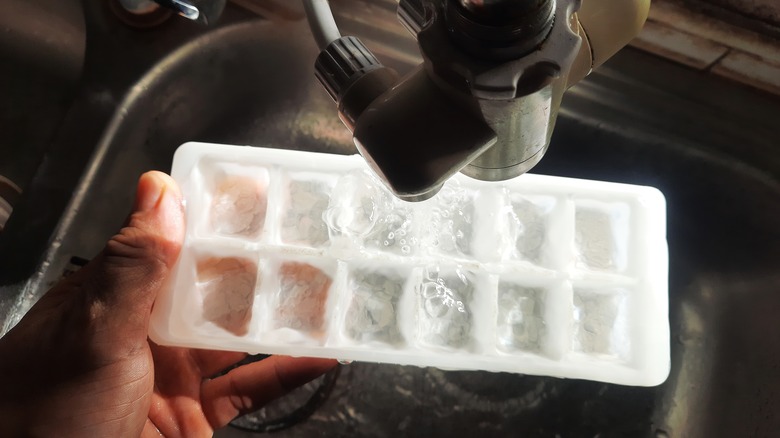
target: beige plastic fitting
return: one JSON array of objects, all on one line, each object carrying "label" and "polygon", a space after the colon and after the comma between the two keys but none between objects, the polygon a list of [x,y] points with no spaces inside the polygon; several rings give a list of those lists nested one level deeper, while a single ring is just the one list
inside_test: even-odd
[{"label": "beige plastic fitting", "polygon": [[576,30],[582,39],[583,44],[571,70],[569,77],[568,85],[572,86],[587,75],[595,68],[602,64],[632,40],[641,30],[648,16],[650,5],[650,0],[583,0],[580,10],[572,18],[572,28]]}]

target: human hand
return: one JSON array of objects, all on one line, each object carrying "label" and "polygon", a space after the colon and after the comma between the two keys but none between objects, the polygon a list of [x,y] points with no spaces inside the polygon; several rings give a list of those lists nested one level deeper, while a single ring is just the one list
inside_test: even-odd
[{"label": "human hand", "polygon": [[0,375],[4,380],[0,394],[0,436],[72,436],[87,437],[151,436],[180,437],[212,436],[214,429],[224,426],[237,415],[259,409],[263,404],[320,375],[335,365],[335,361],[277,356],[236,368],[223,376],[208,378],[244,358],[246,354],[158,346],[147,339],[150,312],[158,292],[178,257],[184,236],[184,219],[181,194],[175,182],[165,174],[151,171],[140,178],[133,212],[126,227],[110,240],[100,255],[86,266],[51,289],[0,342]]}]

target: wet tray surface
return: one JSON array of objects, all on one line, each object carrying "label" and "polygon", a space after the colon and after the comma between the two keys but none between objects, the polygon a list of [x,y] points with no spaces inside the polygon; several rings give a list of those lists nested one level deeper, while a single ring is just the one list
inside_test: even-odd
[{"label": "wet tray surface", "polygon": [[661,384],[669,372],[668,275],[664,196],[655,188],[527,174],[501,183],[482,182],[457,174],[434,198],[417,204],[397,200],[370,172],[362,158],[276,149],[187,143],[175,154],[172,175],[181,186],[187,204],[187,232],[185,245],[171,281],[159,297],[152,316],[152,338],[161,344],[339,359],[556,376],[644,386]]}]

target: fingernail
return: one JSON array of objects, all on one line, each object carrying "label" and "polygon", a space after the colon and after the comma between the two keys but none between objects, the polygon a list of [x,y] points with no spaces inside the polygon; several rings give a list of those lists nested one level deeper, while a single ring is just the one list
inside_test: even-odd
[{"label": "fingernail", "polygon": [[159,194],[153,208],[155,209],[155,215],[158,219],[158,232],[162,233],[171,240],[179,240],[183,239],[184,229],[184,208],[182,196],[177,184],[167,175],[160,173],[154,174]]},{"label": "fingernail", "polygon": [[157,207],[162,201],[165,196],[166,186],[165,182],[158,176],[155,173],[149,172],[142,175],[139,180],[137,190],[135,202],[135,211],[142,212],[151,210]]}]

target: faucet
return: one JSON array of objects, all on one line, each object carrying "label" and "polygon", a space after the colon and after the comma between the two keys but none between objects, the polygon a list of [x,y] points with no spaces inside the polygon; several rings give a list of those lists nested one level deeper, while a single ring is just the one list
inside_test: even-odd
[{"label": "faucet", "polygon": [[322,50],[315,62],[316,76],[337,104],[341,119],[352,132],[356,146],[373,170],[400,199],[419,202],[434,196],[448,178],[459,172],[480,180],[499,181],[513,178],[530,170],[542,159],[548,147],[564,92],[613,55],[637,34],[647,18],[650,0],[400,0],[397,11],[400,21],[416,38],[424,60],[419,67],[403,78],[382,64],[358,38],[340,35],[326,0],[303,0],[314,36]]},{"label": "faucet", "polygon": [[211,25],[217,21],[225,8],[226,0],[119,0],[119,2],[127,11],[141,14],[149,12],[161,6],[165,7],[175,12],[184,17],[204,25]]},{"label": "faucet", "polygon": [[[399,0],[397,18],[417,40],[424,62],[403,79],[381,63],[357,37],[340,35],[327,0],[302,0],[312,31],[321,51],[315,62],[315,74],[337,105],[340,118],[353,135],[354,144],[372,169],[396,196],[407,201],[422,201],[436,194],[447,179],[459,172],[480,180],[501,181],[519,176],[533,168],[543,157],[549,145],[564,92],[621,49],[641,30],[649,11],[650,0]],[[224,9],[226,0],[118,0],[127,10],[141,13],[163,5],[190,19],[207,25],[216,21]]]}]

